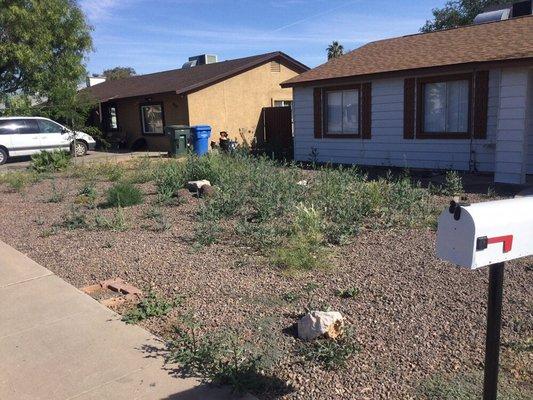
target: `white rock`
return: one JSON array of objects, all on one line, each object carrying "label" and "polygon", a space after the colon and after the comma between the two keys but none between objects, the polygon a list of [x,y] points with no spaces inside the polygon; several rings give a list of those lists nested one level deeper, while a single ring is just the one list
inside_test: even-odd
[{"label": "white rock", "polygon": [[301,180],[297,182],[297,185],[303,186],[307,186],[308,184],[307,180]]},{"label": "white rock", "polygon": [[199,191],[202,186],[207,185],[211,186],[210,181],[206,180],[198,180],[196,181],[189,181],[187,184],[187,188],[191,191]]},{"label": "white rock", "polygon": [[304,340],[312,340],[324,336],[333,339],[341,335],[344,324],[344,319],[341,313],[333,311],[331,312],[311,311],[299,320],[298,325],[298,337]]}]

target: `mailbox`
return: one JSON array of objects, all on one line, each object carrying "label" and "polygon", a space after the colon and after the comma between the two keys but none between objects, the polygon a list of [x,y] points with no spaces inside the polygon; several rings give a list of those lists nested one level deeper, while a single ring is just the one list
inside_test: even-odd
[{"label": "mailbox", "polygon": [[533,196],[518,198],[485,202],[467,205],[451,202],[450,207],[443,212],[438,220],[437,243],[437,257],[470,269],[474,269],[518,258],[529,256],[533,254]]}]

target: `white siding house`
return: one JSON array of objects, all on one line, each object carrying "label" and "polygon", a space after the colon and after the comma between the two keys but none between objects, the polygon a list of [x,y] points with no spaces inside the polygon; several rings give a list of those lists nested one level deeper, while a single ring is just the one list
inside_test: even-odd
[{"label": "white siding house", "polygon": [[[521,184],[526,183],[526,174],[533,174],[533,45],[533,16],[515,20],[479,25],[446,31],[398,38],[372,43],[288,81],[284,85],[293,87],[294,156],[297,161],[312,161],[373,166],[443,169],[494,173],[495,182]],[[434,107],[433,98],[428,99],[427,86],[461,83],[455,79],[463,79],[463,99],[452,100],[458,89],[444,89],[445,119],[451,107],[459,108],[458,102],[463,101],[462,128],[448,131],[448,127],[432,136],[424,121],[435,117],[434,109],[427,111],[424,107]],[[406,104],[413,108],[410,122],[415,132],[410,136],[405,134]],[[359,129],[346,134],[340,126],[350,120],[359,119]],[[358,89],[359,103],[345,104],[343,94]],[[453,53],[457,45],[467,41],[471,47],[460,54]],[[486,63],[479,59],[486,55],[482,46],[491,46],[492,53]],[[520,40],[511,49],[501,39]],[[333,126],[328,111],[340,119]],[[365,137],[362,121],[366,119],[369,131]],[[417,61],[417,49],[428,59]],[[406,89],[407,79],[415,82],[412,89]],[[407,102],[408,90],[412,90],[413,101]],[[463,62],[459,63],[445,58],[454,57]],[[484,73],[482,82],[477,79],[478,73]],[[506,57],[520,57],[511,63]],[[370,89],[366,96],[363,89],[363,85]],[[436,52],[433,61],[430,51]],[[529,31],[529,40],[523,35]],[[336,91],[334,99],[328,96]],[[395,70],[391,66],[402,66]],[[406,55],[400,52],[411,51]]]}]

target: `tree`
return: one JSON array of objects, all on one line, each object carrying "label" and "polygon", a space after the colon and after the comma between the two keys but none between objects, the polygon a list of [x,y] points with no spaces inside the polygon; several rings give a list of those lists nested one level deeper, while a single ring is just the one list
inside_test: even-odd
[{"label": "tree", "polygon": [[422,32],[429,32],[452,28],[472,24],[475,17],[485,9],[490,6],[502,4],[507,4],[509,0],[448,0],[442,9],[436,8],[432,10],[434,20],[427,20],[425,24],[420,30]]},{"label": "tree", "polygon": [[75,0],[0,0],[0,92],[4,98],[11,95],[29,95],[47,98],[59,87],[75,88],[85,75],[84,57],[92,48],[91,29],[85,20],[84,15]]},{"label": "tree", "polygon": [[107,79],[108,80],[116,80],[125,78],[130,77],[136,75],[136,71],[131,67],[119,67],[121,66],[105,70],[104,69],[103,74]]},{"label": "tree", "polygon": [[344,47],[337,41],[333,41],[331,45],[330,44],[326,50],[327,50],[327,54],[328,60],[330,60],[334,58],[338,58],[344,54]]}]

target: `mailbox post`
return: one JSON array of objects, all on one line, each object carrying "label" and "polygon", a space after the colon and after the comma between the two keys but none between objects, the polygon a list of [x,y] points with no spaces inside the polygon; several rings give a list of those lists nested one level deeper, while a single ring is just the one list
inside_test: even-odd
[{"label": "mailbox post", "polygon": [[533,255],[533,196],[512,199],[487,202],[470,205],[453,202],[439,217],[437,235],[437,257],[463,267],[474,270],[489,265],[489,286],[488,291],[484,391],[484,400],[497,400],[497,392],[503,288],[504,268],[505,261]]}]

